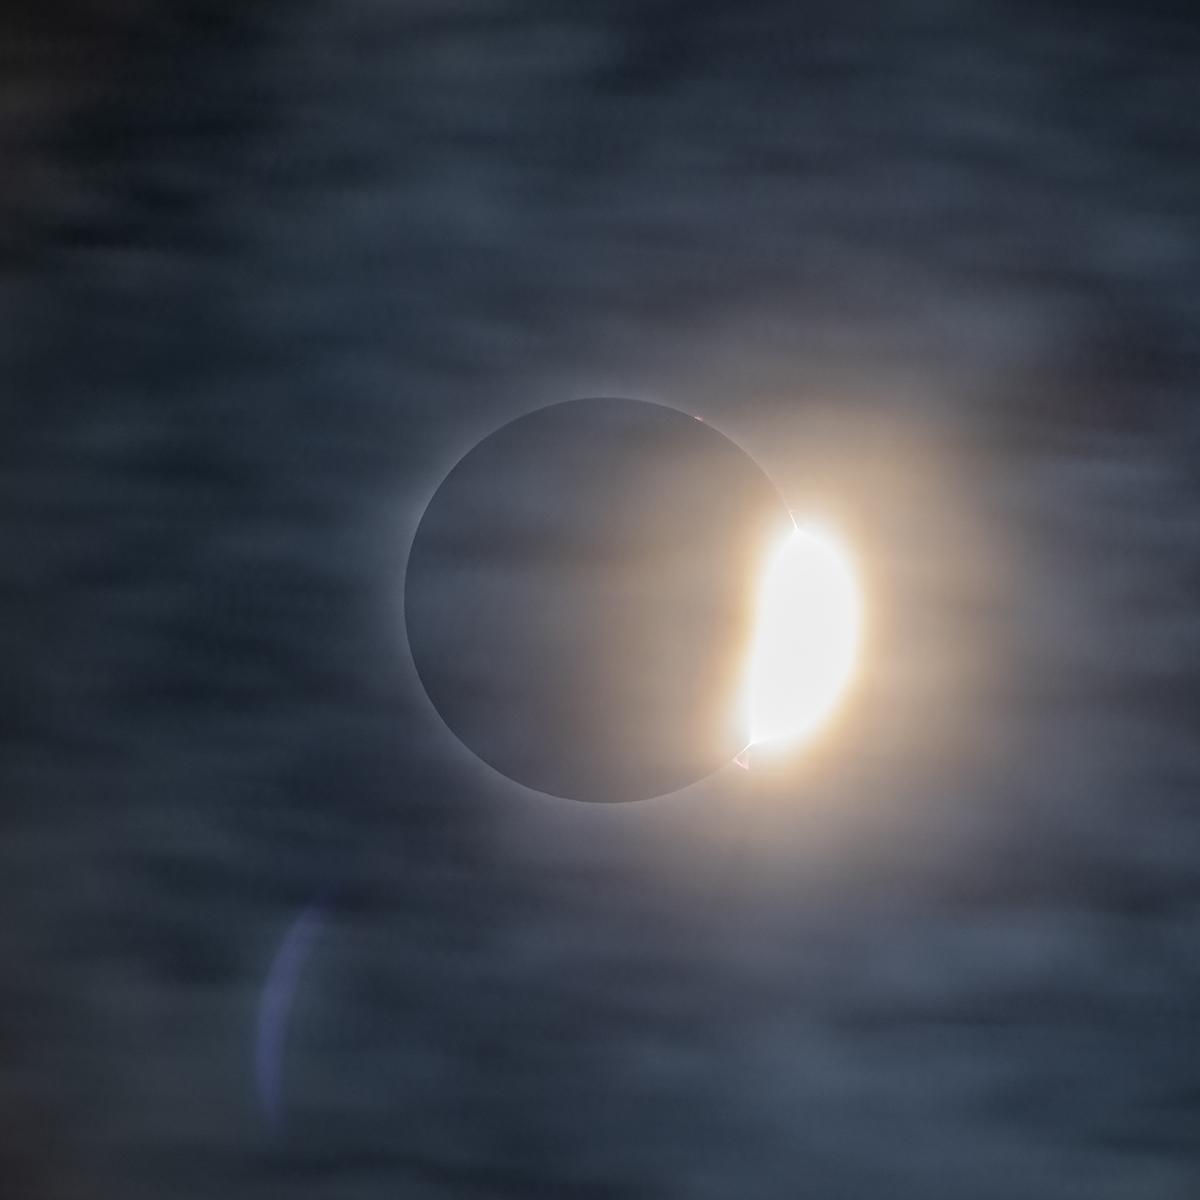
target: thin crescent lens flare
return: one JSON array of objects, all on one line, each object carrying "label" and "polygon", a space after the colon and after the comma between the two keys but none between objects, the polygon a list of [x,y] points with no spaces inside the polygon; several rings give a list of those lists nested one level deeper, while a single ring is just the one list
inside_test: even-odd
[{"label": "thin crescent lens flare", "polygon": [[750,747],[766,743],[798,743],[814,733],[832,713],[853,674],[858,656],[862,607],[858,584],[848,556],[830,533],[806,527],[791,527],[768,557],[761,580],[745,682],[743,721]]},{"label": "thin crescent lens flare", "polygon": [[322,902],[315,902],[301,912],[289,928],[271,964],[260,1000],[255,1043],[255,1071],[258,1096],[265,1114],[272,1123],[279,1123],[282,1115],[282,1079],[288,1020],[300,973],[324,922],[326,911]]}]

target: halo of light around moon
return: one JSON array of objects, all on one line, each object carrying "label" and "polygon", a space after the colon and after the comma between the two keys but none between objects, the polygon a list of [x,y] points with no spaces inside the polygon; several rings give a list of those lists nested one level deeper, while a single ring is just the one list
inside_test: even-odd
[{"label": "halo of light around moon", "polygon": [[781,496],[755,462],[736,444],[704,422],[670,407],[627,399],[590,399],[551,405],[518,418],[485,438],[454,466],[427,505],[410,552],[405,581],[405,620],[412,655],[424,689],[444,722],[471,751],[510,779],[540,792],[588,801],[642,800],[690,785],[728,763],[748,742],[743,704],[748,646],[755,635],[762,563],[793,523]]}]

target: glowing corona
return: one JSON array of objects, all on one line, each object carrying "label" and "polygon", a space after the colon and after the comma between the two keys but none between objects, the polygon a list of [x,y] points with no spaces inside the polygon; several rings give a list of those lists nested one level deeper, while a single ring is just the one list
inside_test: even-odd
[{"label": "glowing corona", "polygon": [[848,557],[830,535],[809,528],[791,527],[769,557],[760,584],[755,624],[748,661],[743,699],[742,721],[749,745],[796,743],[808,738],[830,717],[854,672],[858,654],[862,608],[857,581]]}]

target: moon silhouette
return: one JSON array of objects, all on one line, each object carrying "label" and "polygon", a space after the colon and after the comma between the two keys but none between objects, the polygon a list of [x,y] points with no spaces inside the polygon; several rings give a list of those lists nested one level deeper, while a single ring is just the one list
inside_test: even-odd
[{"label": "moon silhouette", "polygon": [[405,627],[418,675],[435,709],[464,745],[507,778],[542,793],[596,802],[639,800],[678,790],[722,768],[746,743],[737,701],[754,615],[756,576],[768,548],[791,523],[783,498],[751,457],[713,427],[674,408],[628,399],[604,398],[564,402],[523,415],[485,438],[452,468],[430,501],[417,530],[408,560],[405,585]]}]

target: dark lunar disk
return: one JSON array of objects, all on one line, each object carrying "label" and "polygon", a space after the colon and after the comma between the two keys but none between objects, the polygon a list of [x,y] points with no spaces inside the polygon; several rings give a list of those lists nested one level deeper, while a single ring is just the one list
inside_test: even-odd
[{"label": "dark lunar disk", "polygon": [[408,637],[420,679],[439,714],[466,746],[505,776],[540,792],[587,801],[629,801],[671,792],[711,774],[738,752],[745,737],[737,709],[759,570],[771,542],[790,521],[779,493],[746,452],[707,424],[669,407],[625,399],[589,399],[558,404],[524,415],[487,437],[456,464],[434,495],[420,523],[408,562],[405,597]]}]

